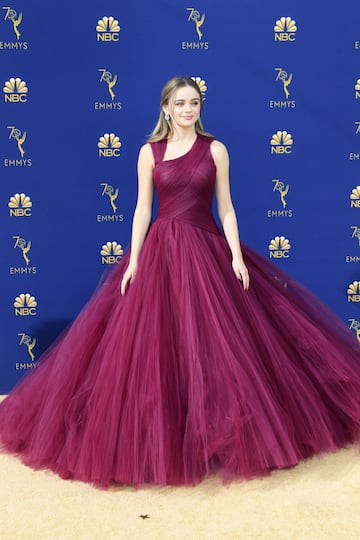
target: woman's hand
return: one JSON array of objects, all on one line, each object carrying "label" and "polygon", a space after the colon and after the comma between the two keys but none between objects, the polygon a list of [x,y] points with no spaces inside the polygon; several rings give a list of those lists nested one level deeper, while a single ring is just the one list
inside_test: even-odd
[{"label": "woman's hand", "polygon": [[242,281],[243,286],[244,290],[248,290],[250,281],[248,271],[242,259],[233,259],[232,262],[232,267],[237,278]]},{"label": "woman's hand", "polygon": [[129,264],[123,276],[121,283],[121,294],[124,295],[127,289],[128,284],[131,285],[136,275],[137,270],[137,266],[138,265],[129,263]]}]

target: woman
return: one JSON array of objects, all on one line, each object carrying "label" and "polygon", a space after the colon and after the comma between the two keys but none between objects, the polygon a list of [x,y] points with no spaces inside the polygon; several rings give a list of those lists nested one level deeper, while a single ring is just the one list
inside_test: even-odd
[{"label": "woman", "polygon": [[[64,478],[77,478],[106,488],[112,481],[138,486],[144,483],[167,484],[195,484],[210,472],[220,472],[224,479],[268,475],[272,469],[289,467],[310,456],[345,446],[360,439],[360,347],[350,330],[316,298],[271,263],[244,245],[241,251],[236,219],[230,196],[228,155],[225,146],[203,131],[200,116],[202,102],[199,88],[190,77],[175,77],[163,89],[159,121],[148,143],[141,148],[138,162],[139,192],[133,222],[131,247],[120,264],[111,271],[67,332],[43,355],[40,366],[19,383],[0,406],[0,439],[4,450],[19,454],[24,462],[34,468],[50,468]],[[149,227],[154,184],[159,198],[159,214]],[[214,190],[223,231],[218,228],[210,210]]]},{"label": "woman", "polygon": [[[198,134],[204,134],[200,116],[202,98],[197,85],[191,79],[181,78],[173,78],[163,89],[161,102],[162,108],[158,123],[149,141],[154,142],[166,140],[167,144],[163,160],[170,160],[187,153],[194,144]],[[213,139],[210,148],[216,167],[217,174],[216,183],[216,192],[218,212],[226,237],[232,252],[232,263],[235,274],[242,280],[245,290],[249,285],[249,279],[248,272],[243,260],[240,245],[236,218],[230,195],[229,182],[229,160],[227,151],[224,145]],[[124,294],[126,285],[135,275],[137,267],[137,259],[150,222],[153,194],[153,180],[154,158],[150,144],[148,143],[141,148],[138,163],[139,192],[137,205],[134,213],[130,263],[122,281],[122,294]],[[178,85],[187,83],[183,86]]]}]

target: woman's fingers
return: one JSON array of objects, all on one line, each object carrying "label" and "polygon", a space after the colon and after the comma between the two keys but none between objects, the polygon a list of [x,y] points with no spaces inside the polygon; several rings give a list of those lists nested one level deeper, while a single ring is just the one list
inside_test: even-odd
[{"label": "woman's fingers", "polygon": [[126,271],[125,273],[122,280],[121,285],[121,294],[123,295],[125,294],[127,285],[130,278]]},{"label": "woman's fingers", "polygon": [[248,271],[246,267],[244,266],[240,266],[234,265],[234,271],[238,279],[242,281],[243,287],[246,291],[249,287],[250,280]]},{"label": "woman's fingers", "polygon": [[241,274],[241,277],[243,284],[244,289],[247,290],[249,287],[249,275],[247,271]]},{"label": "woman's fingers", "polygon": [[136,270],[130,271],[132,270],[126,270],[123,276],[121,284],[121,294],[124,295],[128,287],[128,286],[132,284],[134,279],[135,279],[136,274]]}]

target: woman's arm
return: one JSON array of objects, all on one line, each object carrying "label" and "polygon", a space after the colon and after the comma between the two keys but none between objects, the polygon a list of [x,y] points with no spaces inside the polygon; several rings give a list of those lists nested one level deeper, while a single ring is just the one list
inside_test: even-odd
[{"label": "woman's arm", "polygon": [[150,144],[146,144],[141,147],[139,154],[137,167],[138,177],[138,194],[136,207],[134,212],[132,226],[131,247],[129,264],[124,274],[121,285],[121,294],[124,296],[128,282],[131,284],[136,274],[139,254],[141,250],[146,234],[148,230],[151,218],[153,197],[153,169],[154,163]]},{"label": "woman's arm", "polygon": [[231,198],[229,176],[229,157],[226,147],[220,142],[215,140],[211,144],[210,148],[216,167],[217,174],[216,175],[215,192],[217,203],[218,214],[223,227],[224,233],[232,254],[232,266],[236,275],[243,283],[244,290],[249,288],[249,276],[248,271],[244,263],[240,244],[238,228],[236,216]]}]

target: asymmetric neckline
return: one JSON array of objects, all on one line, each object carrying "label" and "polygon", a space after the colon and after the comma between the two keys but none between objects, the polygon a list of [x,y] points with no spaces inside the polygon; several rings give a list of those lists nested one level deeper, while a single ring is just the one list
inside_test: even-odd
[{"label": "asymmetric neckline", "polygon": [[[161,162],[164,163],[177,160],[188,155],[193,149],[199,138],[199,134],[197,132],[196,137],[193,143],[187,152],[178,156],[174,158],[166,159],[165,161],[163,158]],[[164,156],[166,152],[168,141],[167,139],[164,139],[165,145],[165,149],[163,155]]]}]

